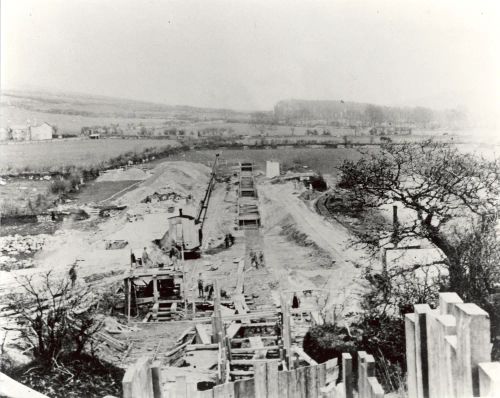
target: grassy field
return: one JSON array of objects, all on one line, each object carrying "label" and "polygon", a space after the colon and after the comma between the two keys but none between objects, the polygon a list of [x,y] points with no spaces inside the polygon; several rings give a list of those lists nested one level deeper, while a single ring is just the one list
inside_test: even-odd
[{"label": "grassy field", "polygon": [[309,167],[322,173],[335,174],[338,166],[346,159],[356,160],[360,158],[361,154],[355,149],[343,148],[328,148],[322,149],[300,148],[295,148],[291,149],[258,149],[236,150],[207,150],[191,151],[173,156],[168,160],[182,160],[196,162],[200,162],[206,164],[212,164],[216,153],[220,153],[221,159],[229,162],[248,161],[252,161],[258,169],[265,171],[265,165],[267,160],[273,160],[278,161],[282,164],[282,168],[291,166],[295,163],[309,166]]},{"label": "grassy field", "polygon": [[73,196],[77,204],[90,203],[94,202],[95,203],[108,199],[119,192],[123,192],[132,187],[139,182],[135,180],[127,180],[125,181],[108,181],[98,182],[94,181],[87,183],[85,187],[83,187],[81,192],[75,193]]},{"label": "grassy field", "polygon": [[45,142],[34,142],[7,144],[0,144],[0,173],[27,170],[33,171],[50,170],[56,171],[61,167],[71,166],[82,167],[96,166],[100,163],[127,152],[139,152],[147,148],[165,148],[179,145],[176,141],[147,139],[139,140],[110,139],[102,140],[90,140],[65,140]]}]

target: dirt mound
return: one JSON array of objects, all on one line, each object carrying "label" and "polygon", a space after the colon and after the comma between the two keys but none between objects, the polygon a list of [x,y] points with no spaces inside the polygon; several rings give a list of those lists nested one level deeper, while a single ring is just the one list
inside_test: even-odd
[{"label": "dirt mound", "polygon": [[197,202],[205,192],[210,173],[210,169],[206,166],[201,164],[181,161],[176,161],[172,162],[164,162],[157,166],[153,171],[153,175],[132,191],[125,194],[120,198],[119,203],[130,204],[139,203],[147,197],[157,192],[161,192],[166,190],[177,193],[178,195],[185,196],[192,194]]},{"label": "dirt mound", "polygon": [[115,169],[107,171],[97,178],[96,182],[113,181],[127,181],[136,180],[138,181],[147,179],[150,175],[146,172],[138,168],[130,168],[126,169],[119,168],[121,169]]}]

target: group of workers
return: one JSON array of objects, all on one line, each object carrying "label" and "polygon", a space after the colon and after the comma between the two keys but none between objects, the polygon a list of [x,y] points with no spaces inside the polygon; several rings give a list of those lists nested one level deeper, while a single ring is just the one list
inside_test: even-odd
[{"label": "group of workers", "polygon": [[[130,254],[131,268],[134,268],[143,266],[147,268],[155,266],[147,250],[145,246],[144,248],[141,257],[136,256],[131,249]],[[172,246],[168,253],[170,261],[170,265],[173,266],[174,270],[179,270],[180,265],[180,261],[179,261],[182,257],[182,253],[174,246]],[[157,266],[162,267],[163,265],[162,263]]]},{"label": "group of workers", "polygon": [[146,247],[144,247],[141,257],[136,257],[133,251],[131,249],[130,253],[131,267],[134,268],[138,266],[151,267],[153,263],[147,251]]},{"label": "group of workers", "polygon": [[[199,298],[201,298],[209,300],[212,298],[214,292],[214,288],[213,283],[209,283],[205,284],[202,273],[199,273],[198,280],[198,294]],[[205,298],[205,291],[207,292],[207,296]]]},{"label": "group of workers", "polygon": [[255,251],[251,250],[249,256],[250,256],[251,266],[255,266],[256,268],[257,269],[264,266],[264,255],[262,251],[258,252],[253,252]]}]

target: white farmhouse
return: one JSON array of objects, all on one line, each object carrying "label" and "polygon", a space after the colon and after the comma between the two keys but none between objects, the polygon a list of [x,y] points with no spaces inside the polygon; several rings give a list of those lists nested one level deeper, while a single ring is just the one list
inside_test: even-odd
[{"label": "white farmhouse", "polygon": [[31,126],[30,129],[30,139],[35,141],[42,140],[51,140],[55,131],[54,127],[49,124],[45,122],[44,123],[38,126]]}]

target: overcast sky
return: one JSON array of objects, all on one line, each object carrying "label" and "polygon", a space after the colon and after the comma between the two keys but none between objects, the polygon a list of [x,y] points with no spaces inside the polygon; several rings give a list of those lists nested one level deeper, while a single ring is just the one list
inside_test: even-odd
[{"label": "overcast sky", "polygon": [[498,107],[500,86],[500,8],[497,1],[459,0],[329,1],[217,0],[181,1],[83,0],[1,0],[1,81],[3,87],[41,87],[177,104],[244,109],[271,109],[277,100],[290,98],[313,99],[339,99],[386,104],[426,104],[432,106],[454,106],[458,105]]}]

